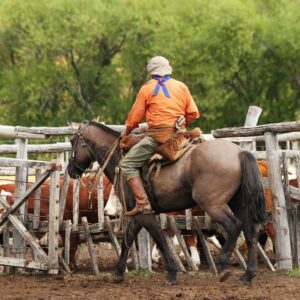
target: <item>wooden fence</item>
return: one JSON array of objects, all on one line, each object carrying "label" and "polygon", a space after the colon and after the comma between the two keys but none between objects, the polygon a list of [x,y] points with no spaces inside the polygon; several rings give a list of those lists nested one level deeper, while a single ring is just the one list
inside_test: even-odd
[{"label": "wooden fence", "polygon": [[[68,158],[68,153],[71,149],[70,142],[60,142],[53,144],[28,144],[28,139],[46,140],[51,136],[67,136],[75,133],[71,127],[52,128],[46,127],[27,127],[0,126],[0,137],[16,138],[16,145],[0,145],[0,155],[16,154],[16,159],[8,158],[0,158],[0,174],[12,174],[11,168],[15,169],[16,187],[16,200],[12,207],[7,207],[7,211],[0,219],[0,226],[4,224],[3,228],[4,236],[4,254],[0,259],[0,265],[30,268],[47,271],[54,274],[58,272],[60,263],[64,268],[68,269],[71,234],[78,234],[87,241],[92,265],[93,272],[97,275],[98,271],[93,245],[93,240],[98,239],[112,242],[117,254],[120,255],[119,234],[115,232],[114,227],[118,227],[119,220],[112,221],[104,216],[103,205],[103,183],[101,177],[98,186],[98,224],[88,224],[86,219],[79,220],[79,182],[74,182],[73,199],[73,215],[72,220],[62,220],[64,211],[69,178],[62,168]],[[273,199],[273,223],[276,229],[276,252],[278,269],[289,269],[293,266],[299,268],[300,231],[299,216],[300,209],[297,201],[300,201],[300,189],[288,185],[288,165],[293,163],[299,186],[300,180],[300,153],[298,149],[300,134],[299,122],[266,125],[253,127],[253,123],[245,122],[248,127],[240,128],[215,130],[212,135],[204,135],[208,138],[226,138],[240,145],[253,151],[257,159],[267,159],[270,171],[268,178],[263,181],[265,185],[271,188]],[[160,214],[160,221],[163,229],[171,228],[176,235],[184,254],[190,270],[196,271],[179,229],[193,229],[197,231],[199,240],[212,270],[216,273],[216,268],[201,230],[211,226],[208,217],[193,217],[190,210],[186,210],[186,215],[174,219],[164,214]],[[39,201],[35,201],[34,216],[26,216],[26,197],[31,193],[35,193],[38,199],[40,186],[50,175],[50,183],[49,218],[47,222],[39,219]],[[151,268],[151,239],[147,232],[142,230],[139,236],[139,250],[138,254],[135,244],[131,251],[135,268]],[[57,153],[57,158],[55,162],[48,162],[27,160],[28,153],[50,153]],[[41,248],[33,234],[34,230],[38,232],[48,232],[48,254]],[[64,255],[60,256],[58,249],[58,232],[65,232],[65,248]],[[28,189],[26,185],[28,173],[37,174],[35,183]],[[187,271],[175,252],[174,255],[181,271]],[[33,254],[30,260],[24,254],[28,244]],[[58,182],[61,172],[65,173],[63,185],[60,190]],[[9,256],[9,238],[12,234],[13,240],[11,255]],[[124,126],[109,125],[115,130],[122,131]],[[257,151],[256,146],[262,143],[266,149],[262,151]],[[242,257],[237,250],[236,254],[241,264],[245,266]],[[279,142],[285,144],[283,151],[278,148]],[[7,206],[2,197],[1,204]],[[23,249],[20,254],[18,249]]]},{"label": "wooden fence", "polygon": [[[48,162],[20,159],[12,159],[0,158],[0,166],[10,166],[16,168],[16,178],[18,178],[16,185],[16,198],[12,206],[8,205],[5,197],[0,197],[1,204],[6,210],[0,218],[0,226],[4,224],[4,254],[0,259],[0,264],[7,266],[32,268],[33,269],[48,271],[49,274],[58,274],[58,240],[59,224],[58,220],[59,214],[59,171],[62,167],[54,162]],[[49,208],[48,231],[49,235],[48,252],[46,253],[39,243],[34,235],[27,229],[27,214],[25,202],[27,197],[32,193],[37,192],[40,187],[46,180],[50,175],[50,195]],[[37,179],[31,187],[27,189],[26,184],[27,180],[26,173],[28,167],[44,171]],[[25,256],[26,248],[28,244],[32,251],[31,257]],[[12,251],[8,251],[11,247],[9,242],[12,229],[13,239]]]},{"label": "wooden fence", "polygon": [[[300,154],[299,150],[280,150],[278,140],[283,140],[282,136],[278,135],[281,133],[286,135],[284,137],[292,138],[294,149],[298,148],[298,143],[300,127],[300,122],[286,122],[288,123],[269,124],[258,126],[251,128],[228,128],[215,130],[212,135],[216,138],[248,137],[257,136],[263,137],[265,143],[266,151],[260,152],[254,152],[256,157],[262,159],[266,159],[268,164],[268,186],[270,187],[272,196],[272,219],[276,234],[276,240],[275,247],[276,251],[277,267],[280,270],[285,270],[293,268],[291,267],[299,268],[300,233],[299,220],[299,208],[300,192],[299,188],[289,186],[288,181],[288,163],[287,159],[293,159],[294,166],[296,171],[298,186],[300,186]],[[290,199],[294,199],[293,203]]]}]

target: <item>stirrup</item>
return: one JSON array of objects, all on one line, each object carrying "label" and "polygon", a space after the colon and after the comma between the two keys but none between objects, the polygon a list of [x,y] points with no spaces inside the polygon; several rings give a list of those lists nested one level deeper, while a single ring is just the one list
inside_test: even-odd
[{"label": "stirrup", "polygon": [[154,214],[154,210],[153,210],[150,208],[143,208],[143,210],[139,212],[142,213],[140,214],[147,215]]},{"label": "stirrup", "polygon": [[131,210],[124,213],[124,216],[133,216],[138,214],[142,214],[146,215],[150,214],[154,214],[154,212],[149,204],[141,208],[136,207],[138,206],[135,207]]}]

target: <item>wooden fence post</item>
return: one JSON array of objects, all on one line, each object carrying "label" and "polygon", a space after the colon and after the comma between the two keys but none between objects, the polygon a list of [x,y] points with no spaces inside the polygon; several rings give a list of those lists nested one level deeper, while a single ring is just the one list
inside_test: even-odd
[{"label": "wooden fence post", "polygon": [[49,267],[48,274],[58,274],[59,267],[58,260],[58,246],[59,224],[59,171],[52,171],[50,177],[50,188],[49,211],[49,234],[48,255]]},{"label": "wooden fence post", "polygon": [[142,228],[138,235],[139,255],[140,264],[140,268],[145,269],[152,270],[152,263],[151,248],[152,250],[151,244],[151,240],[150,235],[146,230],[145,228]]},{"label": "wooden fence post", "polygon": [[197,271],[197,267],[196,266],[192,260],[191,256],[189,252],[183,237],[181,234],[180,230],[178,229],[176,221],[174,216],[169,216],[168,218],[170,226],[175,235],[184,254],[189,267],[192,271]]},{"label": "wooden fence post", "polygon": [[281,177],[280,162],[280,156],[277,150],[278,147],[277,138],[275,134],[271,132],[264,133],[266,145],[266,152],[268,164],[268,175],[272,197],[272,209],[273,223],[275,228],[276,236],[276,240],[275,245],[278,270],[287,270],[292,268],[291,245],[290,240],[290,236],[286,206],[283,186]]},{"label": "wooden fence post", "polygon": [[[245,121],[244,126],[245,127],[253,127],[257,125],[258,121],[259,118],[262,111],[262,110],[260,107],[256,106],[249,106]],[[253,143],[251,142],[241,142],[240,145],[243,149],[248,150],[252,150],[253,146]]]},{"label": "wooden fence post", "polygon": [[214,261],[207,244],[206,240],[202,231],[201,224],[198,218],[199,217],[193,217],[194,222],[196,231],[197,231],[197,235],[203,248],[206,259],[212,272],[216,275],[218,274],[217,268]]},{"label": "wooden fence post", "polygon": [[293,218],[294,218],[292,201],[291,200],[289,190],[288,166],[288,160],[286,156],[286,153],[282,153],[282,164],[283,174],[284,186],[283,184],[284,190],[285,200],[287,212],[288,222],[290,233],[291,250],[293,267],[297,268],[298,260],[297,246],[296,243],[296,229],[294,226],[294,222]]},{"label": "wooden fence post", "polygon": [[65,235],[64,252],[64,259],[67,265],[69,265],[70,261],[70,241],[72,226],[71,220],[66,220],[65,223]]},{"label": "wooden fence post", "polygon": [[193,219],[192,213],[192,209],[190,208],[191,209],[187,209],[185,210],[186,224],[186,228],[187,230],[191,230],[192,228],[192,217]]},{"label": "wooden fence post", "polygon": [[[16,197],[15,202],[25,193],[27,185],[27,167],[16,167],[16,178],[15,195]],[[18,231],[14,229],[13,234],[13,253],[14,257],[19,258],[23,258],[25,253],[26,245],[25,241]],[[27,151],[28,139],[16,139],[17,148],[17,152],[16,159],[27,159]],[[25,202],[19,209],[18,211],[20,214],[20,220],[24,223],[26,219],[27,206]]]},{"label": "wooden fence post", "polygon": [[[3,256],[5,257],[9,257],[11,252],[10,249],[9,241],[10,237],[9,226],[10,222],[8,220],[3,226]],[[7,273],[11,272],[11,268],[7,266],[4,266],[4,272]]]},{"label": "wooden fence post", "polygon": [[295,210],[294,215],[295,215],[294,219],[295,223],[294,222],[295,228],[295,232],[296,230],[295,237],[295,241],[297,248],[297,264],[298,270],[300,267],[300,204],[296,204],[298,205],[295,205]]},{"label": "wooden fence post", "polygon": [[134,240],[131,248],[130,251],[132,262],[133,268],[136,270],[140,269],[139,268],[139,264],[138,255],[136,247],[136,243]]},{"label": "wooden fence post", "polygon": [[60,193],[60,206],[59,210],[60,212],[59,221],[60,225],[62,224],[65,210],[65,206],[67,197],[68,189],[69,187],[70,177],[68,173],[67,169],[65,169],[64,178],[62,186]]},{"label": "wooden fence post", "polygon": [[300,154],[294,156],[295,160],[295,168],[297,180],[298,187],[300,188]]},{"label": "wooden fence post", "polygon": [[110,220],[109,216],[105,216],[105,221],[106,227],[108,231],[110,238],[111,242],[113,245],[116,251],[118,258],[120,257],[121,252],[121,248],[118,241],[116,236],[114,232],[113,231],[111,224],[111,220]]},{"label": "wooden fence post", "polygon": [[94,248],[91,234],[89,228],[88,222],[86,217],[82,217],[82,224],[84,229],[86,241],[88,246],[88,250],[90,255],[91,260],[92,268],[94,275],[95,275],[99,274],[99,270],[98,268],[96,256]]},{"label": "wooden fence post", "polygon": [[[41,187],[38,187],[34,193],[34,210],[33,225],[33,229],[36,230],[39,228],[40,220],[40,216],[41,198]],[[35,180],[41,176],[41,169],[37,169],[35,173]]]},{"label": "wooden fence post", "polygon": [[167,218],[167,214],[163,213],[160,213],[160,221],[161,227],[163,230],[167,228],[167,220],[168,222]]},{"label": "wooden fence post", "polygon": [[73,231],[77,231],[78,229],[79,207],[79,198],[80,180],[78,179],[73,179]]},{"label": "wooden fence post", "polygon": [[163,230],[163,234],[165,238],[167,243],[172,256],[175,261],[176,265],[177,265],[178,269],[179,270],[185,273],[186,273],[186,269],[182,262],[181,261],[178,254],[177,253],[175,249],[174,245],[171,240],[169,236],[165,230]]},{"label": "wooden fence post", "polygon": [[98,189],[97,190],[97,194],[98,204],[97,202],[98,218],[99,230],[103,230],[104,226],[104,197],[103,192],[104,194],[103,180],[103,176],[100,176],[98,185],[99,185]]}]

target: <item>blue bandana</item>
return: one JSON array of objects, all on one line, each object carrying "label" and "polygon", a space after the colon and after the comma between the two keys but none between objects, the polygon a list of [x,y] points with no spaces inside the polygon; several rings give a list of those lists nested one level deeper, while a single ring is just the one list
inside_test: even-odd
[{"label": "blue bandana", "polygon": [[164,83],[170,79],[170,77],[171,76],[167,75],[162,77],[156,76],[155,76],[152,78],[158,81],[158,82],[154,90],[153,95],[154,96],[156,96],[158,93],[161,87],[166,97],[171,98],[171,97],[168,90],[166,85]]}]

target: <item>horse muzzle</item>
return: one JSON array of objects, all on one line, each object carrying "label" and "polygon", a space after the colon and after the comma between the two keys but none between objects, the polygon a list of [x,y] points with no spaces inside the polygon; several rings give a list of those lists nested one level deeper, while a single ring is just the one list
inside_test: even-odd
[{"label": "horse muzzle", "polygon": [[83,174],[84,171],[75,164],[74,165],[73,161],[70,161],[67,167],[68,172],[69,176],[73,179],[75,179],[79,177]]}]

